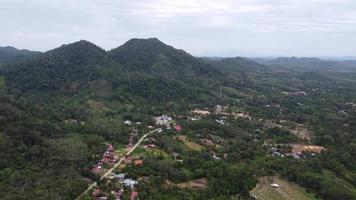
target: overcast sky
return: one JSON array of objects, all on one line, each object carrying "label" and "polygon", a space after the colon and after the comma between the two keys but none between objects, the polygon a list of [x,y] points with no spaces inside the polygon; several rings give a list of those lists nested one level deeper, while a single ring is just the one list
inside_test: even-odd
[{"label": "overcast sky", "polygon": [[197,56],[356,56],[356,0],[0,0],[0,46],[10,45],[20,48],[45,51],[63,44],[85,39],[97,44],[105,49],[115,48],[131,38],[143,38],[156,37],[166,43],[185,50],[190,53]]}]

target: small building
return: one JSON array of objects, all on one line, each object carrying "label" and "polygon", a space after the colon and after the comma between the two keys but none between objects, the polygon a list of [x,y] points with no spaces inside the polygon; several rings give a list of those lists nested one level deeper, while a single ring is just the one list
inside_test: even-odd
[{"label": "small building", "polygon": [[136,191],[134,191],[131,193],[130,200],[134,200],[138,199],[138,196],[140,194]]},{"label": "small building", "polygon": [[121,200],[122,197],[124,193],[124,190],[123,189],[119,189],[121,190],[114,192],[116,191],[112,191],[112,194],[114,194],[116,200]]},{"label": "small building", "polygon": [[132,158],[133,157],[129,156],[125,158],[124,163],[126,164],[130,164],[132,162]]},{"label": "small building", "polygon": [[136,181],[130,178],[131,179],[125,179],[124,182],[123,182],[126,187],[130,187],[131,189],[135,187],[134,186],[138,184],[138,181]]},{"label": "small building", "polygon": [[142,146],[145,148],[152,148],[150,149],[156,148],[156,145],[154,144],[149,144]]},{"label": "small building", "polygon": [[112,152],[116,151],[115,150],[112,144],[109,144],[108,147],[107,151]]},{"label": "small building", "polygon": [[179,125],[175,125],[174,128],[177,132],[181,132],[182,131],[182,127]]},{"label": "small building", "polygon": [[188,117],[188,121],[194,121],[201,120],[201,117]]},{"label": "small building", "polygon": [[206,145],[215,145],[213,141],[209,139],[200,139],[200,143],[201,142]]},{"label": "small building", "polygon": [[222,118],[221,120],[217,119],[215,120],[218,124],[223,125],[225,124],[225,122]]},{"label": "small building", "polygon": [[125,178],[126,174],[122,173],[118,174],[116,174],[115,173],[114,178],[119,180],[120,181],[121,180],[122,182]]},{"label": "small building", "polygon": [[196,109],[192,111],[192,113],[204,116],[210,115],[210,111],[206,110],[205,110]]},{"label": "small building", "polygon": [[143,160],[135,160],[134,162],[135,166],[142,166],[143,164]]},{"label": "small building", "polygon": [[101,194],[101,190],[98,188],[97,188],[93,190],[92,195],[93,197],[97,197]]},{"label": "small building", "polygon": [[132,122],[128,120],[127,120],[123,122],[125,123],[123,124],[130,126],[132,125]]},{"label": "small building", "polygon": [[166,126],[170,124],[172,122],[172,118],[167,115],[161,115],[163,116],[156,117],[154,118],[155,122],[155,124],[161,126],[166,125]]},{"label": "small building", "polygon": [[307,96],[307,93],[304,91],[296,91],[298,92],[294,92],[293,95],[296,96]]},{"label": "small building", "polygon": [[273,183],[272,182],[271,187],[278,188],[280,187],[279,184]]},{"label": "small building", "polygon": [[102,170],[102,166],[100,165],[95,165],[93,169],[91,169],[91,172],[94,174],[100,174]]}]

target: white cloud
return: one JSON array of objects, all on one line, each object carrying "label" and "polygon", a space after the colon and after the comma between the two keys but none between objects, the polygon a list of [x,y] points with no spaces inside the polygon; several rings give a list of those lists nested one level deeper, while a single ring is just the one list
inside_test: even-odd
[{"label": "white cloud", "polygon": [[[304,54],[337,54],[347,49],[351,55],[356,49],[354,35],[356,31],[356,1],[352,0],[132,0],[38,0],[0,0],[0,23],[2,27],[0,41],[0,45],[15,45],[22,48],[49,49],[57,45],[80,39],[88,39],[108,49],[115,47],[132,37],[158,37],[167,42],[196,54],[215,51],[218,49],[225,52],[241,52],[267,54],[271,51],[275,54],[283,53],[289,48],[289,54],[301,54],[300,48]],[[326,49],[313,46],[310,41],[320,37],[326,45],[330,44],[332,48]]]}]

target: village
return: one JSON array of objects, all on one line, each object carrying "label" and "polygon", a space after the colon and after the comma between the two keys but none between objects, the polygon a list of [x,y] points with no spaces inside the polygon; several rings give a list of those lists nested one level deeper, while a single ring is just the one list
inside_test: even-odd
[{"label": "village", "polygon": [[[257,143],[262,142],[267,154],[278,159],[284,159],[289,157],[297,160],[315,156],[327,150],[325,147],[310,144],[311,134],[303,124],[299,124],[293,129],[285,127],[286,130],[298,137],[301,143],[278,143],[273,139],[267,139],[265,131],[275,128],[283,128],[287,120],[267,120],[253,117],[248,113],[242,110],[232,110],[228,105],[224,106],[216,105],[216,108],[197,109],[193,109],[182,118],[182,115],[178,118],[174,115],[164,114],[160,116],[153,117],[154,124],[144,124],[138,121],[124,120],[124,125],[128,127],[130,131],[128,135],[129,139],[129,143],[124,147],[115,148],[115,144],[106,144],[106,150],[102,155],[100,160],[91,168],[91,173],[97,177],[101,177],[100,184],[96,184],[90,191],[92,198],[98,200],[105,200],[109,199],[122,200],[139,200],[140,196],[139,185],[148,180],[149,176],[138,176],[134,174],[127,173],[127,169],[133,168],[139,171],[145,164],[145,159],[148,155],[156,153],[167,154],[157,143],[155,137],[161,135],[170,135],[174,140],[183,144],[188,150],[208,153],[212,160],[219,162],[229,161],[229,152],[224,148],[228,141],[223,137],[209,133],[186,134],[185,128],[183,124],[198,122],[202,120],[209,120],[214,122],[218,126],[229,126],[230,124],[239,123],[240,120],[251,121],[255,121],[261,124],[261,128],[256,129],[250,136],[254,138],[253,141]],[[206,188],[207,181],[204,177],[184,183],[175,184],[167,180],[167,184],[173,185],[183,188]],[[176,162],[184,162],[184,157],[178,153],[173,152],[168,158]],[[142,136],[142,131],[148,131],[157,130],[153,133]],[[88,179],[88,184],[93,184],[93,180]],[[278,185],[272,183],[270,187],[278,187]]]}]

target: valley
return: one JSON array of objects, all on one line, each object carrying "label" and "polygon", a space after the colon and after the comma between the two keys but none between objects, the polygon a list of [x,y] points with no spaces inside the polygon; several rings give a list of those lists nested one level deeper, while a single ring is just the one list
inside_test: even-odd
[{"label": "valley", "polygon": [[155,38],[145,39],[131,39],[121,46],[108,51],[88,41],[83,40],[65,45],[42,53],[35,53],[20,59],[6,58],[0,68],[0,160],[0,193],[4,200],[16,199],[139,200],[180,200],[271,199],[356,199],[355,167],[356,121],[356,86],[354,81],[356,66],[349,62],[337,62],[300,58],[265,60],[236,57],[216,59],[194,57]]}]

